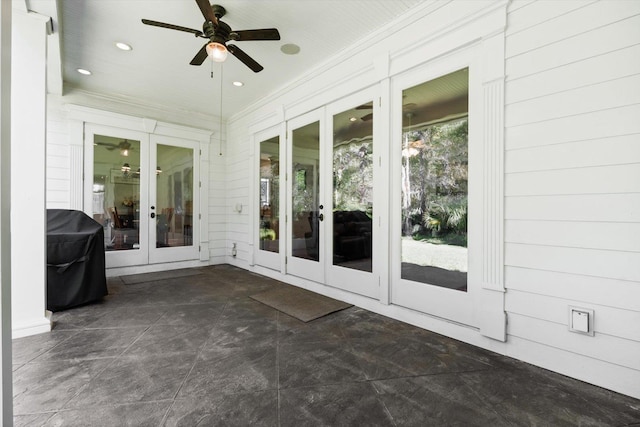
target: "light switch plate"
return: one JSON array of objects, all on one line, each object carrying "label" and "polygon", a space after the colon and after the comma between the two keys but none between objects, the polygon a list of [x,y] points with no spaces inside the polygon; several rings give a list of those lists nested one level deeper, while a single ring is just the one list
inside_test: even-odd
[{"label": "light switch plate", "polygon": [[594,310],[584,308],[569,306],[569,331],[587,335],[594,336]]}]

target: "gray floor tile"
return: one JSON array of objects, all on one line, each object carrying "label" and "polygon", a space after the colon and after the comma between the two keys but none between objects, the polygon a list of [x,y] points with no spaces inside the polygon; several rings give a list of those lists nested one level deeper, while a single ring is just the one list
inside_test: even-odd
[{"label": "gray floor tile", "polygon": [[285,344],[279,346],[279,380],[280,388],[293,388],[306,386],[365,381],[366,377],[362,369],[357,356],[341,342],[320,342]]},{"label": "gray floor tile", "polygon": [[211,395],[222,392],[233,393],[249,391],[257,391],[275,389],[277,385],[276,345],[258,347],[252,346],[247,348],[227,347],[218,347],[201,352],[192,370],[179,393],[178,398],[183,399]]},{"label": "gray floor tile", "polygon": [[54,332],[14,341],[14,421],[17,426],[50,425],[229,425],[552,425],[640,425],[640,401],[568,378],[355,307],[305,324],[247,297],[284,284],[228,265],[194,269],[198,274],[126,286],[119,278],[109,278],[109,294],[101,302],[54,313]]},{"label": "gray floor tile", "polygon": [[556,374],[552,378],[541,372],[542,369],[524,367],[517,369],[460,374],[460,378],[481,398],[488,403],[512,425],[545,425],[564,426],[587,425],[624,425],[640,422],[640,405],[637,400],[620,396],[611,400],[613,395],[607,392],[608,398],[602,394],[600,388],[564,378]]},{"label": "gray floor tile", "polygon": [[277,426],[278,398],[276,389],[256,392],[231,394],[223,393],[208,394],[196,399],[177,399],[170,410],[165,423],[165,427],[218,426]]},{"label": "gray floor tile", "polygon": [[210,325],[215,323],[226,306],[225,301],[205,304],[196,304],[174,305],[157,321],[157,324],[176,325]]},{"label": "gray floor tile", "polygon": [[46,423],[40,424],[44,427],[57,427],[61,426],[70,427],[111,427],[115,426],[124,427],[154,427],[160,425],[164,415],[173,401],[169,400],[168,401],[130,404],[110,406],[93,406],[80,409],[59,411],[49,419]]},{"label": "gray floor tile", "polygon": [[488,369],[492,368],[491,359],[467,345],[453,340],[442,340],[424,336],[419,338],[412,336],[384,336],[362,340],[350,340],[344,345],[351,345],[358,358],[360,365],[366,374],[368,379],[379,379],[440,373],[462,372]]},{"label": "gray floor tile", "polygon": [[217,347],[243,347],[250,348],[254,346],[275,345],[278,336],[277,323],[275,320],[232,319],[226,318],[209,327],[210,337],[206,347],[208,349],[213,349]]},{"label": "gray floor tile", "polygon": [[395,425],[370,383],[351,383],[347,384],[288,389],[280,391],[280,426],[391,426]]},{"label": "gray floor tile", "polygon": [[169,311],[169,308],[165,306],[143,306],[139,307],[117,307],[98,319],[97,321],[86,326],[86,328],[133,328],[143,326],[150,326],[157,322],[165,313]]},{"label": "gray floor tile", "polygon": [[110,364],[115,359],[99,359],[97,360],[69,361],[65,360],[25,364],[13,373],[14,415],[20,415],[48,411],[54,411],[60,409],[96,376]]},{"label": "gray floor tile", "polygon": [[138,357],[140,356],[123,356],[119,358],[104,371],[92,380],[83,391],[66,405],[65,409],[80,409],[87,406],[96,406],[173,399],[193,364],[194,358],[181,355]]},{"label": "gray floor tile", "polygon": [[56,413],[45,413],[41,414],[35,414],[14,416],[13,421],[13,427],[40,427],[44,425],[50,417],[51,417]]},{"label": "gray floor tile", "polygon": [[379,392],[380,398],[384,403],[397,425],[420,426],[503,426],[510,425],[490,405],[477,395],[476,391],[460,379],[459,375],[452,374],[428,375],[427,376],[376,381],[372,383]]},{"label": "gray floor tile", "polygon": [[120,329],[94,329],[78,331],[61,345],[55,347],[42,355],[37,359],[38,361],[53,360],[92,359],[118,356],[136,340],[144,331],[144,327]]},{"label": "gray floor tile", "polygon": [[13,364],[22,364],[33,360],[73,336],[77,332],[73,331],[62,331],[54,330],[49,333],[45,333],[16,339],[12,341],[12,354]]},{"label": "gray floor tile", "polygon": [[160,324],[149,327],[124,353],[125,356],[140,356],[144,357],[161,355],[165,356],[177,354],[187,357],[196,357],[197,353],[205,344],[209,337],[209,333],[208,329],[192,325],[164,325]]}]

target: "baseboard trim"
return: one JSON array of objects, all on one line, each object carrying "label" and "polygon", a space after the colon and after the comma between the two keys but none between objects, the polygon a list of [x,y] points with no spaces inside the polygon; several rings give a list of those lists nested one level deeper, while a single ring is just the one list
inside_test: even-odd
[{"label": "baseboard trim", "polygon": [[27,322],[23,322],[20,324],[12,324],[12,339],[14,339],[29,336],[43,333],[51,331],[52,324],[50,318],[44,317],[44,318]]}]

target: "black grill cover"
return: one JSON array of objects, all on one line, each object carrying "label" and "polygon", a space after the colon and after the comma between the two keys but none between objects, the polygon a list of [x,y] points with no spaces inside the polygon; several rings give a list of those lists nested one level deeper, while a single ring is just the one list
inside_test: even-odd
[{"label": "black grill cover", "polygon": [[47,209],[47,310],[57,311],[94,301],[107,295],[105,271],[104,234],[102,226],[81,211],[56,209]]}]

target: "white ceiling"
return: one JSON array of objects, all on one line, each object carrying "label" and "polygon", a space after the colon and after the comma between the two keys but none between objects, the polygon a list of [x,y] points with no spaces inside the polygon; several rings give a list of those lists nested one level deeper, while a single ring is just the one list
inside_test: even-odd
[{"label": "white ceiling", "polygon": [[[188,33],[144,25],[140,22],[143,18],[201,30],[204,19],[194,0],[59,0],[58,7],[64,93],[79,89],[118,98],[132,99],[139,103],[157,104],[215,115],[219,115],[220,68],[208,60],[201,66],[193,66],[188,63],[206,41]],[[222,67],[222,116],[228,117],[301,77],[356,42],[366,38],[423,1],[419,0],[282,0],[278,1],[256,0],[219,0],[228,13],[221,19],[236,30],[277,27],[281,36],[281,41],[253,41],[237,42],[238,46],[265,67],[261,73],[254,73],[231,54]],[[285,43],[294,43],[302,49],[298,55],[286,55],[279,50]],[[130,52],[121,51],[114,46],[118,40],[133,46]],[[77,68],[89,69],[94,74],[85,77],[76,72]],[[29,5],[32,9],[45,0],[32,0]],[[241,89],[231,85],[234,80],[243,81]],[[214,78],[210,76],[213,68]]]}]

